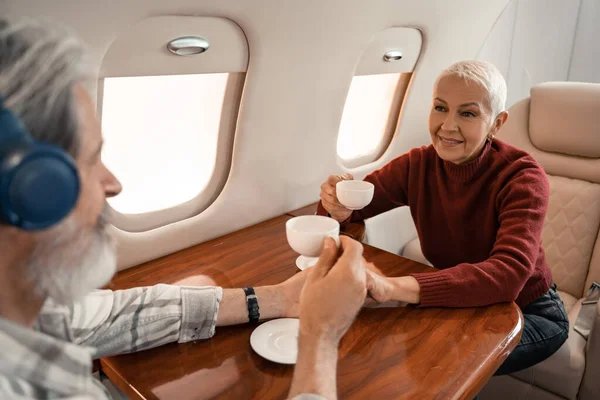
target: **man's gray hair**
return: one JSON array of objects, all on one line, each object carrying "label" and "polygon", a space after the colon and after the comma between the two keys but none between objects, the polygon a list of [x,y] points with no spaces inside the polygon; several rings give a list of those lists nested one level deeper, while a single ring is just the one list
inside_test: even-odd
[{"label": "man's gray hair", "polygon": [[77,157],[80,145],[78,108],[73,93],[73,86],[78,82],[86,80],[87,76],[84,60],[85,53],[83,45],[74,35],[57,26],[25,19],[21,20],[11,20],[0,16],[0,95],[5,99],[5,106],[18,115],[34,139],[59,146]]},{"label": "man's gray hair", "polygon": [[507,94],[507,87],[506,82],[500,71],[490,62],[478,60],[466,60],[455,63],[440,73],[440,77],[449,75],[453,76],[457,76],[469,82],[473,82],[483,87],[488,93],[493,119],[501,112],[505,110]]}]

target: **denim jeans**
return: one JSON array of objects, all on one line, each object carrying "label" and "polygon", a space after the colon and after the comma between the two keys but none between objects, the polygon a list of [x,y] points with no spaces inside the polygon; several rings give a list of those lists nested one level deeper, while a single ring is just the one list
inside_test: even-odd
[{"label": "denim jeans", "polygon": [[553,282],[549,291],[522,309],[524,320],[524,328],[520,342],[494,375],[506,375],[530,367],[546,359],[556,352],[567,339],[569,330],[569,323],[566,311],[563,303],[556,291],[556,286]]}]

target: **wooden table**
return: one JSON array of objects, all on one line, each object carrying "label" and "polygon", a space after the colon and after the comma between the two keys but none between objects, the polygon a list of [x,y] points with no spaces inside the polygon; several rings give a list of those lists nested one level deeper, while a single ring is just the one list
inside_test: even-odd
[{"label": "wooden table", "polygon": [[[472,399],[488,380],[519,341],[522,327],[522,316],[515,303],[480,308],[458,309],[420,309],[416,307],[375,308],[363,309],[339,346],[338,388],[340,399]],[[250,347],[249,338],[255,326],[245,325],[218,328],[215,337],[209,340],[183,344],[171,344],[137,353],[101,359],[103,372],[132,399],[284,399],[288,392],[294,367],[270,362],[257,355]],[[267,285],[282,282],[298,271],[295,265],[296,254],[288,247],[285,236],[285,223],[292,215],[284,215],[248,228],[119,273],[110,286],[117,289],[161,283],[234,287]],[[387,276],[399,276],[418,271],[436,271],[434,269],[365,244],[365,259],[374,262]]]}]

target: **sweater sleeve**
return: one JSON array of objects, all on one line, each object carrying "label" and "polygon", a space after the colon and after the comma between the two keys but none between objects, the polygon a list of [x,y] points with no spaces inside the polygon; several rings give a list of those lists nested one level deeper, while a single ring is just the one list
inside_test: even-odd
[{"label": "sweater sleeve", "polygon": [[417,273],[412,275],[419,282],[421,293],[421,307],[469,307],[482,306],[498,303],[515,301],[529,277],[533,274],[540,251],[542,230],[548,206],[549,190],[549,183],[544,171],[539,165],[530,164],[516,174],[500,192],[496,200],[496,206],[499,211],[499,228],[496,235],[496,239],[489,258],[479,263],[462,263],[447,269],[431,273]]},{"label": "sweater sleeve", "polygon": [[[371,203],[361,210],[354,211],[351,216],[346,222],[359,222],[398,207],[407,205],[408,201],[408,184],[409,170],[412,156],[411,153],[407,153],[389,162],[390,163],[366,176],[364,180],[374,185],[374,195]],[[329,215],[320,201],[317,208],[317,215]]]}]

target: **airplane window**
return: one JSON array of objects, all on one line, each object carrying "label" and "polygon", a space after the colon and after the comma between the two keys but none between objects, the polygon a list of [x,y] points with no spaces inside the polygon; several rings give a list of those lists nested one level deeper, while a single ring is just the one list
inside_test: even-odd
[{"label": "airplane window", "polygon": [[392,73],[386,74],[354,76],[347,96],[339,131],[337,145],[338,156],[344,161],[350,161],[350,166],[355,167],[357,163],[351,161],[362,160],[358,164],[374,161],[385,149],[389,143],[395,131],[402,101],[411,74]]},{"label": "airplane window", "polygon": [[114,209],[124,214],[138,214],[170,208],[191,200],[199,194],[208,183],[215,167],[218,135],[224,98],[229,74],[225,73],[209,74],[105,78],[104,82],[102,108],[102,122],[105,144],[102,156],[105,163],[123,183],[124,190],[120,196],[107,200]]}]

